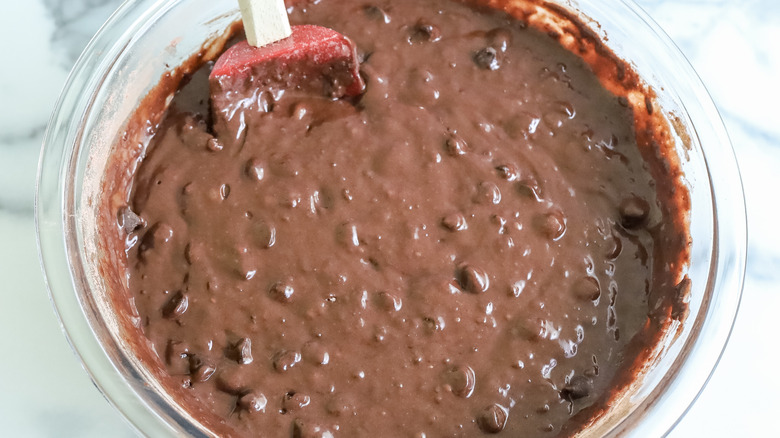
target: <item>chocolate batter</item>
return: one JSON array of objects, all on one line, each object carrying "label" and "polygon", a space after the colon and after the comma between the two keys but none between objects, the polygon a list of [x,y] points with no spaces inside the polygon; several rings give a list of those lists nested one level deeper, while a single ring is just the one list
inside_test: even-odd
[{"label": "chocolate batter", "polygon": [[500,434],[508,437],[573,435],[604,407],[613,391],[627,380],[642,351],[653,346],[670,315],[657,304],[677,293],[679,257],[684,251],[679,211],[668,210],[668,184],[652,176],[664,164],[643,159],[629,102],[607,91],[588,65],[551,37],[504,13],[446,0],[341,1],[299,2],[290,8],[292,23],[316,23],[344,33],[356,43],[367,88],[357,100],[337,100],[311,92],[271,90],[216,125],[207,107],[208,64],[178,94],[154,136],[134,179],[129,205],[118,214],[128,236],[129,287],[145,333],[176,385],[191,396],[181,399],[221,420],[226,434],[253,436],[431,437]]}]

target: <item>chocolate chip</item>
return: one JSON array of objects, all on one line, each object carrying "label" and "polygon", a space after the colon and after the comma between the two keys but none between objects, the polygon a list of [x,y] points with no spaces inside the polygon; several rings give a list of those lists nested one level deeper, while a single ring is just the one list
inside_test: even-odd
[{"label": "chocolate chip", "polygon": [[349,249],[354,249],[360,246],[361,242],[358,233],[357,225],[350,222],[345,222],[337,226],[335,232],[335,236],[338,243]]},{"label": "chocolate chip", "polygon": [[472,368],[466,365],[460,365],[458,366],[454,366],[447,370],[445,378],[453,394],[459,397],[466,398],[470,397],[474,391],[476,380],[475,373]]},{"label": "chocolate chip", "polygon": [[618,236],[613,233],[607,238],[605,243],[606,247],[605,255],[608,259],[613,260],[619,256],[622,251],[622,239]]},{"label": "chocolate chip", "polygon": [[286,153],[284,154],[272,154],[269,164],[269,169],[272,174],[281,177],[295,177],[300,174],[302,167],[301,159],[293,154]]},{"label": "chocolate chip", "polygon": [[[302,120],[310,113],[312,109],[309,105],[304,102],[300,102],[295,104],[291,112],[291,116],[293,119]],[[364,58],[358,62],[365,62],[365,58]]]},{"label": "chocolate chip", "polygon": [[312,402],[309,396],[305,394],[293,391],[292,391],[285,394],[282,401],[282,409],[284,413],[294,412],[303,408],[307,406]]},{"label": "chocolate chip", "polygon": [[501,61],[499,57],[499,52],[495,48],[491,47],[486,47],[479,50],[473,55],[473,59],[475,63],[479,68],[492,71],[496,70],[500,68]]},{"label": "chocolate chip", "polygon": [[513,282],[507,290],[508,292],[508,296],[519,297],[520,297],[526,285],[526,281],[524,280],[518,280],[520,281]]},{"label": "chocolate chip", "polygon": [[274,369],[278,372],[284,372],[290,369],[301,361],[301,354],[296,351],[292,351],[282,350],[275,355],[273,359],[273,363]]},{"label": "chocolate chip", "polygon": [[484,409],[477,417],[477,422],[479,427],[483,432],[495,434],[500,432],[505,428],[508,417],[508,412],[504,407],[498,404],[492,404]]},{"label": "chocolate chip", "polygon": [[258,260],[254,253],[249,247],[239,244],[219,254],[224,265],[233,271],[237,278],[245,280],[251,280],[258,273]]},{"label": "chocolate chip", "polygon": [[187,377],[183,377],[175,379],[176,382],[178,382],[179,386],[185,389],[189,389],[192,388],[192,382],[188,375]]},{"label": "chocolate chip", "polygon": [[219,189],[220,198],[223,200],[227,199],[229,197],[231,189],[229,184],[222,184]]},{"label": "chocolate chip", "polygon": [[250,236],[254,244],[261,248],[265,248],[265,249],[273,247],[276,242],[276,227],[261,220],[254,220],[250,226]]},{"label": "chocolate chip", "polygon": [[[257,99],[257,107],[259,112],[269,113],[273,111],[275,106],[275,99],[272,92],[269,90],[265,90],[260,93]],[[246,136],[246,130],[241,131],[242,137],[236,140],[240,140],[239,146],[242,145],[245,140]]]},{"label": "chocolate chip", "polygon": [[593,366],[587,369],[583,372],[583,375],[589,378],[592,378],[597,377],[599,373],[599,369],[598,365],[593,365]]},{"label": "chocolate chip", "polygon": [[221,391],[231,394],[239,394],[245,392],[250,382],[246,372],[246,368],[236,365],[226,364],[225,366],[221,366],[220,370],[215,379],[216,387]]},{"label": "chocolate chip", "polygon": [[503,28],[497,28],[488,32],[486,36],[491,47],[495,49],[500,52],[506,52],[508,48],[512,42],[512,34],[510,30]]},{"label": "chocolate chip", "polygon": [[256,158],[252,158],[246,162],[244,169],[245,175],[254,181],[262,181],[265,176],[265,164],[260,160]]},{"label": "chocolate chip", "polygon": [[495,168],[499,177],[507,181],[516,181],[519,177],[519,171],[515,165],[509,164],[499,165]]},{"label": "chocolate chip", "polygon": [[496,205],[500,203],[501,199],[501,193],[499,188],[495,183],[486,181],[479,184],[477,194],[476,202],[482,204],[492,204]]},{"label": "chocolate chip", "polygon": [[207,149],[213,152],[217,152],[223,150],[224,146],[217,138],[212,137],[206,142]]},{"label": "chocolate chip", "polygon": [[145,234],[138,249],[143,252],[157,247],[162,244],[169,243],[173,236],[173,230],[171,226],[162,222],[158,222],[151,227]]},{"label": "chocolate chip", "polygon": [[219,292],[222,286],[222,281],[220,277],[214,275],[210,275],[207,280],[206,283],[206,289],[211,292]]},{"label": "chocolate chip", "polygon": [[315,341],[307,342],[302,349],[302,358],[308,362],[313,364],[320,365],[326,365],[330,362],[330,358],[329,354],[323,345]]},{"label": "chocolate chip", "polygon": [[192,368],[191,377],[194,382],[204,382],[210,379],[216,370],[216,366],[209,361],[197,358],[193,358],[191,365]]},{"label": "chocolate chip", "polygon": [[292,438],[334,438],[334,434],[325,427],[317,424],[310,423],[309,421],[305,421],[301,419],[294,419],[292,426]]},{"label": "chocolate chip", "polygon": [[499,226],[499,230],[500,230],[504,229],[507,223],[507,220],[503,216],[495,214],[494,214],[490,216],[490,222],[494,224]]},{"label": "chocolate chip", "polygon": [[239,397],[237,404],[238,407],[248,412],[255,412],[264,411],[267,405],[267,398],[263,394],[254,392],[249,392]]},{"label": "chocolate chip", "polygon": [[535,134],[541,120],[541,116],[525,111],[517,111],[516,113],[509,115],[507,119],[501,125],[505,132],[513,139],[523,138],[528,139],[531,135]]},{"label": "chocolate chip", "polygon": [[522,194],[528,197],[536,199],[538,201],[540,201],[542,197],[542,191],[541,186],[536,178],[531,176],[527,176],[521,181],[517,184],[518,191]]},{"label": "chocolate chip", "polygon": [[198,255],[196,247],[192,242],[188,242],[185,246],[184,254],[185,260],[190,266],[198,259]]},{"label": "chocolate chip", "polygon": [[437,26],[431,23],[422,20],[412,27],[409,39],[409,42],[413,43],[428,42],[438,42],[441,38],[441,31]]},{"label": "chocolate chip", "polygon": [[529,320],[522,318],[517,318],[512,324],[509,329],[511,335],[529,341],[537,341],[547,337],[548,333],[547,322],[541,318],[537,318]]},{"label": "chocolate chip", "polygon": [[117,216],[118,225],[126,234],[130,234],[140,228],[146,226],[146,221],[135,213],[128,205],[119,209]]},{"label": "chocolate chip", "polygon": [[251,339],[245,337],[238,341],[234,346],[234,356],[238,363],[245,365],[252,363],[253,359],[251,348]]},{"label": "chocolate chip", "polygon": [[187,344],[183,342],[170,340],[169,341],[166,348],[166,362],[169,364],[173,363],[182,359],[187,359],[189,352],[189,348]]},{"label": "chocolate chip", "polygon": [[465,290],[472,293],[481,293],[487,291],[489,287],[489,277],[487,272],[478,267],[468,264],[464,264],[459,267],[457,278],[457,280],[461,287]]},{"label": "chocolate chip", "polygon": [[574,107],[570,102],[562,101],[556,101],[549,104],[548,109],[542,114],[542,119],[547,126],[552,130],[562,127],[567,121],[573,119],[576,114]]},{"label": "chocolate chip", "polygon": [[452,133],[445,141],[445,146],[446,150],[449,155],[454,157],[459,156],[466,154],[468,150],[468,146],[465,140],[456,134]]},{"label": "chocolate chip", "polygon": [[318,191],[315,191],[310,197],[314,205],[313,204],[314,209],[318,212],[323,212],[331,209],[335,207],[336,203],[337,195],[335,190],[328,186],[321,186]]},{"label": "chocolate chip", "polygon": [[468,225],[465,216],[461,213],[453,213],[446,216],[442,219],[442,225],[447,229],[454,232],[459,231],[463,231],[467,229]]},{"label": "chocolate chip", "polygon": [[580,300],[589,301],[594,301],[600,297],[600,288],[597,278],[586,276],[575,281],[571,288],[572,295]]},{"label": "chocolate chip", "polygon": [[374,331],[374,340],[380,343],[384,342],[385,341],[390,330],[387,326],[377,326]]},{"label": "chocolate chip", "polygon": [[580,375],[576,375],[569,381],[561,391],[562,398],[571,401],[580,399],[588,396],[592,390],[592,381],[587,377]]},{"label": "chocolate chip", "polygon": [[436,332],[443,330],[446,326],[445,321],[442,317],[423,317],[422,320],[422,326],[427,334],[431,335]]},{"label": "chocolate chip", "polygon": [[560,211],[553,211],[549,213],[537,216],[534,222],[537,228],[542,235],[552,240],[556,240],[563,236],[566,230],[565,219],[563,215]]},{"label": "chocolate chip", "polygon": [[336,394],[326,402],[325,407],[326,412],[330,415],[336,417],[344,416],[349,414],[355,411],[355,405],[349,401],[349,399],[344,396]]},{"label": "chocolate chip", "polygon": [[402,307],[403,303],[401,298],[392,293],[385,291],[379,291],[375,296],[375,303],[379,309],[386,311],[400,311]]},{"label": "chocolate chip", "polygon": [[368,5],[363,8],[365,15],[372,19],[379,20],[387,24],[391,22],[391,17],[387,13],[387,12],[378,6],[374,5]]},{"label": "chocolate chip", "polygon": [[441,96],[441,88],[439,84],[439,78],[426,68],[415,68],[408,72],[407,77],[399,97],[405,102],[412,105],[422,107],[428,107],[435,104]]},{"label": "chocolate chip", "polygon": [[290,301],[294,293],[294,288],[290,283],[286,281],[281,281],[283,282],[278,282],[271,286],[269,290],[269,294],[271,298],[277,301],[282,303],[286,303]]},{"label": "chocolate chip", "polygon": [[645,224],[649,214],[650,206],[646,200],[636,196],[632,196],[622,201],[619,207],[619,212],[622,226],[628,229],[633,229],[641,227]]},{"label": "chocolate chip", "polygon": [[165,356],[168,372],[173,375],[189,374],[189,352],[190,350],[188,344],[178,341],[169,340],[166,349]]},{"label": "chocolate chip", "polygon": [[457,281],[458,280],[449,280],[451,281],[447,281],[440,283],[441,288],[440,290],[450,294],[457,294],[461,292],[459,285]]},{"label": "chocolate chip", "polygon": [[177,292],[162,309],[162,313],[165,318],[173,319],[181,316],[185,313],[188,308],[189,304],[188,294],[181,292]]}]

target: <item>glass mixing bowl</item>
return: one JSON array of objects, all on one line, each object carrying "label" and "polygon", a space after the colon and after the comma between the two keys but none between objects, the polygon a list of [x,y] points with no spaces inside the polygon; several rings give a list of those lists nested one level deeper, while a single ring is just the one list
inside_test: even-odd
[{"label": "glass mixing bowl", "polygon": [[[99,273],[96,262],[105,256],[95,238],[101,234],[94,216],[109,153],[144,96],[157,84],[164,73],[202,50],[204,41],[217,38],[239,17],[234,0],[138,0],[125,2],[95,36],[74,67],[51,118],[44,142],[39,169],[36,215],[39,248],[49,292],[68,339],[97,386],[138,431],[150,436],[215,435],[165,392],[160,383],[136,355],[127,332],[127,316],[115,311],[105,279]],[[657,103],[668,117],[691,198],[691,262],[686,272],[692,283],[688,303],[690,310],[678,330],[671,330],[653,354],[643,374],[612,405],[607,413],[582,434],[586,436],[662,436],[670,430],[694,401],[714,369],[728,339],[739,304],[745,267],[746,227],[744,200],[737,165],[725,129],[708,93],[687,61],[666,35],[636,4],[626,0],[553,0],[579,17],[621,58],[629,62],[658,96]]]}]

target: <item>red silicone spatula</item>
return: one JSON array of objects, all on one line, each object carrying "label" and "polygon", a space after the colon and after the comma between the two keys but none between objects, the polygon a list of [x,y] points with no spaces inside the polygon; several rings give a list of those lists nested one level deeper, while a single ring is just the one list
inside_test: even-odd
[{"label": "red silicone spatula", "polygon": [[230,120],[237,110],[254,108],[264,111],[268,99],[282,91],[293,89],[308,93],[320,93],[332,99],[358,95],[364,90],[364,84],[358,72],[359,65],[354,44],[346,36],[327,28],[311,25],[290,26],[284,0],[239,0],[247,41],[240,42],[225,51],[217,60],[210,75],[212,110],[217,119]]}]

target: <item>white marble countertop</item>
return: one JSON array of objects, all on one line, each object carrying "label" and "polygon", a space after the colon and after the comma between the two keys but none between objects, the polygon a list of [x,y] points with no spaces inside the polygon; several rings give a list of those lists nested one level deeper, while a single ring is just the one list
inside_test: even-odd
[{"label": "white marble countertop", "polygon": [[[72,64],[91,36],[118,4],[119,0],[29,0],[24,2],[6,1],[0,9],[0,34],[6,61],[0,71],[0,253],[0,352],[0,436],[29,437],[79,436],[84,437],[133,436],[132,430],[93,386],[63,337],[47,296],[37,258],[33,220],[34,182],[42,135],[51,110]],[[757,437],[770,435],[780,410],[780,379],[777,372],[780,354],[772,327],[776,325],[780,303],[780,235],[776,227],[780,211],[780,108],[780,2],[773,0],[638,0],[680,47],[702,77],[722,115],[734,145],[742,173],[747,202],[749,229],[748,267],[742,304],[732,336],[719,366],[699,399],[669,436],[676,437],[701,436],[716,437]]]}]

